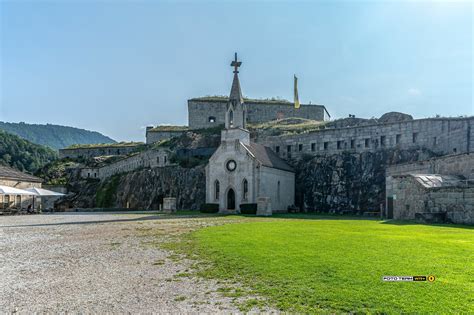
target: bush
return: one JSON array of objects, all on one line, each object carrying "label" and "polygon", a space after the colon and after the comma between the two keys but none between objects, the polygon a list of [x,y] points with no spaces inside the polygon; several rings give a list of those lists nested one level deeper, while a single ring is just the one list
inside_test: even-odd
[{"label": "bush", "polygon": [[240,210],[241,214],[256,214],[257,210],[257,204],[255,203],[249,203],[245,204],[240,204]]},{"label": "bush", "polygon": [[200,206],[200,212],[203,213],[217,213],[219,210],[219,204],[213,203],[205,203]]}]

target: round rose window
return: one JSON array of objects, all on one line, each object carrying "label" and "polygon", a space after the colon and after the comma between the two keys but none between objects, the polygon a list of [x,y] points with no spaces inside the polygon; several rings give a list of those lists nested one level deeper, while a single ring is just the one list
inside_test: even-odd
[{"label": "round rose window", "polygon": [[236,162],[233,160],[229,160],[226,165],[227,170],[232,172],[233,171],[236,169]]}]

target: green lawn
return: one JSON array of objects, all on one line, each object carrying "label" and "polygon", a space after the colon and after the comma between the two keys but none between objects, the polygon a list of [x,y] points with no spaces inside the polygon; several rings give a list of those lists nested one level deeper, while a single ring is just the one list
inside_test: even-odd
[{"label": "green lawn", "polygon": [[[200,229],[188,235],[185,240],[173,246],[210,263],[211,268],[201,271],[202,275],[220,279],[237,280],[268,300],[273,306],[286,311],[306,312],[435,313],[474,313],[474,229],[460,226],[439,226],[407,224],[392,224],[374,220],[314,219],[302,219],[294,218],[250,219],[243,223],[228,224]],[[437,279],[433,282],[381,282],[382,275],[434,275]]]}]

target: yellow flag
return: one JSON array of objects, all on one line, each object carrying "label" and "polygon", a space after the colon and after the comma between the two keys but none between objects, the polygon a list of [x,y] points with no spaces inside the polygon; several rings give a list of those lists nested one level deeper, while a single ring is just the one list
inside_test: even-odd
[{"label": "yellow flag", "polygon": [[294,106],[296,109],[300,108],[300,104],[298,95],[297,80],[298,80],[295,74],[294,76]]}]

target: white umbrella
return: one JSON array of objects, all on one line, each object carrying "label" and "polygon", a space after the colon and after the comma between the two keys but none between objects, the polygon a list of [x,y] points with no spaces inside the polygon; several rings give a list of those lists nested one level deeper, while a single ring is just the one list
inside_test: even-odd
[{"label": "white umbrella", "polygon": [[8,186],[0,185],[0,194],[11,195],[36,195],[36,193],[25,190],[12,187]]},{"label": "white umbrella", "polygon": [[37,196],[64,196],[65,194],[49,190],[40,188],[33,187],[31,188],[24,189],[29,192],[30,192],[30,194]]}]

